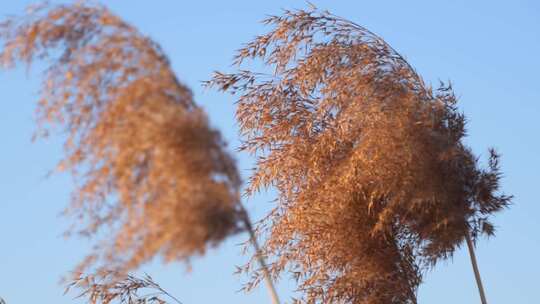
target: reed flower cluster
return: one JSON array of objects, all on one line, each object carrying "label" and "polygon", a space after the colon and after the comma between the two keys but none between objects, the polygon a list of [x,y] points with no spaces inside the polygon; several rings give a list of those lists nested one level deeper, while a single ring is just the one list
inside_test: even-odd
[{"label": "reed flower cluster", "polygon": [[91,275],[80,275],[74,276],[73,280],[66,288],[65,293],[69,292],[73,289],[80,290],[76,298],[85,298],[89,304],[109,304],[113,303],[128,304],[166,304],[170,303],[183,304],[177,298],[166,291],[147,274],[142,277],[136,277],[132,275],[124,275],[109,271],[99,271],[95,274]]},{"label": "reed flower cluster", "polygon": [[160,256],[166,261],[187,261],[191,255],[204,253],[208,246],[216,245],[226,237],[243,229],[241,220],[244,215],[239,205],[239,188],[241,183],[234,160],[227,152],[219,131],[211,128],[203,110],[194,103],[191,91],[177,79],[166,56],[157,44],[111,13],[105,7],[87,2],[54,6],[44,5],[32,7],[25,16],[7,19],[0,26],[0,62],[8,68],[19,62],[30,64],[37,59],[47,59],[50,64],[44,72],[44,81],[37,109],[38,136],[48,135],[51,130],[65,133],[65,155],[59,166],[59,170],[69,170],[76,178],[77,185],[66,213],[74,217],[74,230],[86,236],[99,236],[94,252],[80,264],[79,272],[95,264],[123,274],[155,256]]},{"label": "reed flower cluster", "polygon": [[416,290],[421,281],[423,270],[450,256],[470,232],[475,238],[482,233],[494,234],[488,217],[508,205],[510,197],[498,193],[500,175],[497,154],[491,149],[488,169],[480,167],[476,157],[463,142],[465,134],[465,117],[457,110],[457,101],[450,85],[443,84],[435,90],[428,86],[403,57],[379,37],[363,27],[327,12],[312,8],[308,10],[285,11],[283,15],[270,17],[263,22],[273,28],[267,33],[257,37],[238,51],[234,63],[242,68],[247,60],[258,60],[267,69],[262,71],[247,68],[231,74],[217,72],[207,84],[237,96],[237,117],[244,142],[242,149],[257,157],[256,167],[249,182],[247,193],[252,194],[262,188],[275,187],[278,191],[278,204],[259,227],[267,237],[263,250],[271,259],[270,270],[275,278],[284,271],[292,271],[298,280],[304,303],[416,303]]}]

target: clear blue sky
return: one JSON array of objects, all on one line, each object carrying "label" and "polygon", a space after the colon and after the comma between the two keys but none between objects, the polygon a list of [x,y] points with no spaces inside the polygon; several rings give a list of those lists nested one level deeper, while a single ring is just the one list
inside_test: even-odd
[{"label": "clear blue sky", "polygon": [[[380,35],[409,60],[427,81],[436,84],[439,79],[452,80],[461,102],[460,106],[470,119],[468,143],[484,157],[489,146],[494,146],[503,154],[504,191],[515,195],[514,205],[495,219],[498,229],[497,237],[479,242],[477,252],[489,303],[538,303],[538,276],[540,272],[540,205],[535,192],[540,185],[540,128],[538,121],[540,114],[539,72],[540,68],[540,3],[534,1],[334,1],[312,0],[314,4],[365,26]],[[0,148],[0,295],[9,303],[75,303],[70,296],[63,296],[63,288],[58,284],[59,278],[73,267],[86,253],[91,243],[77,239],[65,240],[60,236],[69,222],[57,216],[69,199],[71,184],[69,176],[44,177],[61,155],[61,139],[31,144],[30,140],[33,128],[32,117],[40,79],[36,73],[26,74],[24,68],[12,71],[0,71]],[[213,70],[228,70],[234,51],[265,28],[257,22],[267,15],[280,13],[280,8],[301,8],[307,5],[302,1],[129,1],[104,1],[111,9],[162,44],[180,78],[194,90],[197,102],[206,108],[214,125],[221,129],[233,147],[237,145],[237,132],[233,117],[234,106],[230,96],[202,89],[200,81],[209,79]],[[186,304],[205,303],[269,303],[264,286],[247,295],[237,291],[248,278],[233,275],[234,265],[242,264],[246,259],[236,244],[247,238],[241,234],[195,262],[191,273],[187,273],[182,265],[154,263],[143,268]],[[419,303],[480,303],[467,254],[462,248],[451,261],[439,265],[425,276],[425,282],[419,289]],[[30,0],[5,0],[0,2],[0,16],[20,13]],[[257,219],[269,208],[272,194],[249,200],[248,207]],[[278,287],[282,299],[289,300],[292,286],[285,277]],[[247,155],[238,155],[243,174],[248,174],[251,160]]]}]

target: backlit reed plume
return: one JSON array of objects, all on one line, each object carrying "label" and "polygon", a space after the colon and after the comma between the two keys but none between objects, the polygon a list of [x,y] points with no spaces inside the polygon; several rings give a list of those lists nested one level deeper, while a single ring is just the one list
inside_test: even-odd
[{"label": "backlit reed plume", "polygon": [[508,205],[510,197],[498,194],[500,174],[497,154],[491,150],[488,169],[479,168],[476,156],[462,143],[465,132],[465,117],[457,110],[455,97],[450,85],[442,84],[436,91],[427,86],[406,60],[383,40],[363,27],[329,13],[312,10],[285,11],[282,16],[272,16],[263,21],[273,29],[248,43],[237,54],[234,63],[242,67],[247,59],[261,60],[267,70],[260,72],[244,69],[232,74],[218,72],[208,84],[238,96],[236,115],[244,141],[243,149],[257,156],[258,160],[247,190],[248,194],[273,185],[278,191],[278,205],[258,228],[269,233],[263,250],[271,259],[270,270],[275,277],[288,269],[299,279],[303,302],[311,303],[416,303],[416,288],[421,281],[421,271],[450,256],[468,235],[493,234],[493,227],[487,217]]},{"label": "backlit reed plume", "polygon": [[165,261],[186,261],[195,254],[203,254],[209,246],[215,246],[226,237],[243,229],[244,212],[239,204],[238,191],[241,183],[234,160],[225,150],[225,144],[219,132],[211,127],[205,114],[193,101],[191,91],[177,79],[166,56],[157,44],[111,13],[105,7],[87,2],[78,2],[71,4],[54,6],[42,5],[30,8],[25,16],[9,18],[0,25],[1,50],[0,59],[3,66],[10,67],[19,62],[29,65],[37,59],[48,59],[49,66],[44,72],[44,81],[37,109],[38,135],[44,135],[55,129],[66,133],[65,156],[59,165],[59,169],[71,171],[77,179],[77,187],[73,194],[73,200],[66,212],[75,218],[74,229],[84,235],[100,237],[95,249],[80,266],[79,271],[97,265],[123,274],[158,255]]}]

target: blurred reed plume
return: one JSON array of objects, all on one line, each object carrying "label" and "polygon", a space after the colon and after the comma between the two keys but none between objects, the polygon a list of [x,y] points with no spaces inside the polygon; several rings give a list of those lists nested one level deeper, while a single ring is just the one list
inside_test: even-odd
[{"label": "blurred reed plume", "polygon": [[[225,144],[218,131],[210,127],[205,112],[194,103],[191,91],[177,79],[166,56],[158,45],[100,5],[82,1],[63,5],[40,5],[31,7],[25,16],[9,18],[0,24],[0,61],[4,67],[11,67],[20,62],[29,65],[36,60],[47,59],[48,67],[44,72],[41,96],[37,108],[38,136],[46,136],[52,129],[66,133],[65,156],[57,168],[72,172],[77,182],[72,201],[66,212],[75,219],[73,230],[87,236],[102,236],[92,252],[79,267],[79,272],[96,265],[123,274],[155,256],[160,256],[166,261],[188,261],[193,254],[203,254],[209,246],[215,246],[228,236],[244,229],[245,213],[240,205],[238,192],[241,182],[234,160],[226,151]],[[104,234],[102,228],[110,229]]]},{"label": "blurred reed plume", "polygon": [[[500,174],[497,153],[490,149],[489,167],[479,167],[477,158],[463,142],[465,134],[465,116],[457,110],[457,100],[450,85],[442,84],[434,90],[426,84],[405,59],[382,39],[366,28],[311,6],[308,10],[285,11],[281,16],[271,16],[263,22],[272,27],[268,33],[259,36],[239,50],[233,62],[243,69],[231,74],[217,72],[206,85],[237,95],[237,117],[244,142],[242,149],[259,158],[247,189],[248,196],[262,188],[275,187],[279,195],[277,206],[258,228],[267,238],[262,250],[270,259],[270,272],[274,278],[284,271],[291,271],[298,280],[304,303],[416,303],[416,292],[423,270],[450,256],[469,234],[475,239],[482,234],[493,235],[494,229],[488,217],[508,205],[511,197],[498,193]],[[242,66],[248,60],[259,60],[267,69],[260,72]]]}]

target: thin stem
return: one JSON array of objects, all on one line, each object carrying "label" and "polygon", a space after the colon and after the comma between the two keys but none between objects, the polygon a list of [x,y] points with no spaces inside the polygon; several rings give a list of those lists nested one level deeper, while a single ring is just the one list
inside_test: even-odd
[{"label": "thin stem", "polygon": [[250,236],[250,241],[255,251],[255,255],[262,270],[266,285],[271,297],[273,304],[279,304],[279,298],[272,280],[267,266],[263,255],[259,245],[252,225],[248,215],[247,211],[242,207],[244,215],[243,219],[247,230]]},{"label": "thin stem", "polygon": [[470,234],[471,233],[467,232],[465,238],[466,236],[466,240],[470,256],[471,261],[475,276],[476,281],[480,295],[481,301],[482,304],[487,304],[487,302],[483,286],[480,275],[474,250],[474,245],[471,239]]},{"label": "thin stem", "polygon": [[165,295],[172,299],[177,303],[180,304],[184,304],[174,296],[170,294],[166,291],[160,287],[158,287],[158,290],[164,294]]}]

